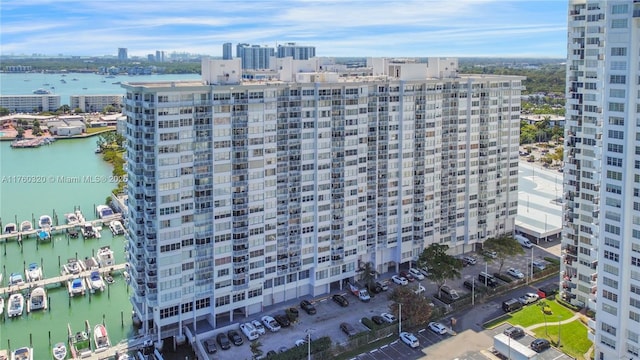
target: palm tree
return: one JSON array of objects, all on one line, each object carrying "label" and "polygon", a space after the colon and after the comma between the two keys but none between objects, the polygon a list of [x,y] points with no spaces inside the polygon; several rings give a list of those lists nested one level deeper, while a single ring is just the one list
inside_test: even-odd
[{"label": "palm tree", "polygon": [[361,272],[360,276],[360,280],[363,284],[364,286],[369,287],[370,287],[370,285],[374,283],[377,273],[374,266],[372,262],[367,262],[363,264],[363,266],[358,270]]},{"label": "palm tree", "polygon": [[255,340],[250,343],[250,349],[252,353],[256,356],[258,356],[262,354],[264,352],[260,349],[263,344],[260,341],[256,340]]}]

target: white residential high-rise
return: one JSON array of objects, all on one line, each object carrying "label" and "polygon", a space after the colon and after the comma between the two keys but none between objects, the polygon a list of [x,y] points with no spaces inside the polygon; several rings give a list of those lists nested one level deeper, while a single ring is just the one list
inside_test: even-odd
[{"label": "white residential high-rise", "polygon": [[414,260],[429,243],[447,243],[455,254],[473,250],[487,238],[513,231],[517,207],[520,100],[522,76],[458,75],[456,59],[430,58],[428,64],[395,62],[388,59],[368,59],[370,76],[347,76],[320,70],[323,59],[295,60],[285,58],[269,81],[242,81],[241,60],[203,60],[202,81],[146,83],[126,83],[125,110],[127,117],[128,241],[133,307],[145,330],[159,339],[182,334],[183,326],[205,319],[214,326],[234,321],[234,316],[261,312],[263,307],[303,296],[319,296],[341,287],[344,279],[352,279],[363,264],[371,261],[378,272],[397,271],[400,264]]},{"label": "white residential high-rise", "polygon": [[640,353],[640,72],[640,2],[616,0],[603,1],[569,0],[567,87],[564,184],[565,206],[561,281],[563,297],[573,303],[586,306],[597,311],[595,334],[590,336],[596,346],[596,359],[639,359]]}]

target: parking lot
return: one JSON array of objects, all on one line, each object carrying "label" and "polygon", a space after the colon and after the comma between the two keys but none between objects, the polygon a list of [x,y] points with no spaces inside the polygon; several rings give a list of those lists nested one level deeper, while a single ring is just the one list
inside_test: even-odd
[{"label": "parking lot", "polygon": [[451,334],[439,335],[427,329],[423,329],[413,334],[419,339],[420,346],[416,348],[412,348],[398,339],[392,342],[392,343],[373,350],[367,353],[359,354],[355,359],[364,360],[379,360],[412,359],[418,358],[424,355],[422,349],[438,343],[451,337]]},{"label": "parking lot", "polygon": [[[572,360],[573,358],[563,353],[559,350],[553,347],[552,347],[537,354],[537,360]],[[528,333],[525,329],[525,336],[516,340],[515,338],[510,341],[516,341],[523,345],[528,347],[535,338],[531,333]],[[487,331],[491,337],[501,333],[507,328],[511,326],[510,324],[504,324],[493,329]]]}]

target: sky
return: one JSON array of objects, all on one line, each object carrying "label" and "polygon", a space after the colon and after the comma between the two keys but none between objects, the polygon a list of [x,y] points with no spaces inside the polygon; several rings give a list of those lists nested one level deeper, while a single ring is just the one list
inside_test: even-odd
[{"label": "sky", "polygon": [[145,57],[157,50],[221,56],[224,42],[236,43],[273,46],[288,42],[316,46],[316,56],[355,57],[418,57],[441,56],[472,57],[529,57],[566,58],[567,0],[404,0],[400,1],[378,0],[243,0],[82,0],[0,0],[0,55],[67,55],[90,56],[117,55],[118,48],[127,48],[129,55]]}]

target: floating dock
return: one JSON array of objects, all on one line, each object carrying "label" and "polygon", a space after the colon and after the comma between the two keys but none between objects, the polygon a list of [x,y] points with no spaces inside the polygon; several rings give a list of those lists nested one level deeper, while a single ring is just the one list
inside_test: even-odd
[{"label": "floating dock", "polygon": [[[27,237],[34,235],[38,238],[39,234],[44,229],[34,229],[29,231],[19,232],[14,232],[0,235],[0,241],[5,240],[5,241],[12,240],[23,240]],[[80,228],[81,224],[63,224],[65,225],[54,226],[49,229],[49,234],[60,233],[66,231],[76,230]],[[120,213],[115,216],[106,219],[98,219],[85,222],[87,223],[91,223],[93,227],[100,228],[111,221],[117,220],[122,221],[122,217]]]}]

